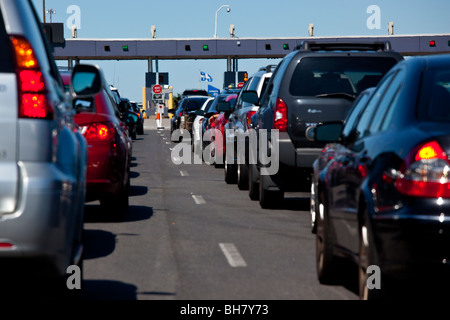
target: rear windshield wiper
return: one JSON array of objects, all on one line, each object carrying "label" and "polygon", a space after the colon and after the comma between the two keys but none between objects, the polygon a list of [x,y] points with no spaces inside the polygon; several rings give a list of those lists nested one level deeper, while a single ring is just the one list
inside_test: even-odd
[{"label": "rear windshield wiper", "polygon": [[340,92],[336,93],[334,93],[320,94],[315,96],[315,97],[324,98],[334,98],[339,97],[346,98],[353,101],[356,97],[356,96],[351,94]]}]

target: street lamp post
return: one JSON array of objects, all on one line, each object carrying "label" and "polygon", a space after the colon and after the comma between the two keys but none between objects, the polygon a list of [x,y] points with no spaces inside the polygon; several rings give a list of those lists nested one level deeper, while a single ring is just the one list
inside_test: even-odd
[{"label": "street lamp post", "polygon": [[218,38],[217,33],[217,17],[218,13],[222,8],[227,7],[227,12],[231,12],[229,11],[231,10],[229,5],[223,5],[216,11],[215,16],[215,29],[214,38]]},{"label": "street lamp post", "polygon": [[57,13],[56,12],[56,11],[51,8],[45,12],[48,14],[49,14],[50,18],[50,23],[52,23],[52,15]]}]

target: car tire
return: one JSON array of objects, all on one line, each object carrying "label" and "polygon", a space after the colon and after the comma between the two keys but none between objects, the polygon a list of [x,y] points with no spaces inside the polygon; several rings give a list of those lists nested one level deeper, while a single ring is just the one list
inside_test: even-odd
[{"label": "car tire", "polygon": [[248,190],[249,188],[249,179],[248,174],[249,170],[248,168],[248,164],[238,164],[237,167],[237,185],[240,191],[241,190]]},{"label": "car tire", "polygon": [[237,171],[236,164],[229,164],[226,156],[224,156],[225,160],[224,161],[224,178],[226,183],[229,184],[233,184],[237,183]]},{"label": "car tire", "polygon": [[[387,281],[383,281],[379,289],[373,288],[369,289],[367,285],[369,275],[367,272],[368,266],[379,265],[377,261],[374,246],[373,234],[369,222],[368,224],[369,218],[367,208],[365,208],[361,219],[359,231],[359,252],[358,275],[359,298],[362,300],[378,300],[383,298],[385,294]],[[384,280],[384,277],[380,278]]]},{"label": "car tire", "polygon": [[107,214],[111,214],[115,221],[122,221],[126,212],[128,211],[129,205],[130,178],[128,178],[127,184],[123,186],[118,194],[111,194],[104,196],[100,199],[100,204],[104,209]]},{"label": "car tire", "polygon": [[274,208],[280,205],[283,199],[284,195],[285,194],[281,191],[273,191],[266,189],[265,181],[264,176],[260,176],[259,187],[259,200],[260,206],[264,209],[269,209]]},{"label": "car tire", "polygon": [[248,177],[249,189],[249,196],[251,200],[259,200],[259,184],[257,181],[255,176],[254,175],[254,170],[256,171],[255,165],[249,165]]},{"label": "car tire", "polygon": [[324,195],[320,194],[320,207],[323,212],[317,216],[316,249],[316,267],[318,280],[322,284],[336,284],[337,276],[337,259],[334,253],[334,240],[330,225],[328,211]]},{"label": "car tire", "polygon": [[314,188],[314,179],[312,179],[311,186],[310,206],[311,224],[311,231],[314,235],[317,231],[317,218],[319,207],[319,202],[317,198],[317,192]]}]

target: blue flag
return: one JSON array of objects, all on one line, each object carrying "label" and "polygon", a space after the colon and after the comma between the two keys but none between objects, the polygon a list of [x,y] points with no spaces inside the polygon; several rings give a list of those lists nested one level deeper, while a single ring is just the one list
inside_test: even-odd
[{"label": "blue flag", "polygon": [[212,82],[213,80],[213,78],[211,77],[212,76],[202,71],[200,71],[201,82],[202,81]]}]

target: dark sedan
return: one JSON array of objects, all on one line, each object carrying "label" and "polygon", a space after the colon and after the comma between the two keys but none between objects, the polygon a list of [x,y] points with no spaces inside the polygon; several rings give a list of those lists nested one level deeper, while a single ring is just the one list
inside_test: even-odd
[{"label": "dark sedan", "polygon": [[[345,124],[338,122],[321,124],[307,131],[308,137],[320,142],[335,142],[332,157],[323,169],[314,173],[314,195],[318,202],[316,246],[317,258],[317,274],[321,283],[331,283],[342,276],[338,265],[342,257],[349,258],[358,264],[360,298],[399,297],[412,293],[416,296],[427,297],[445,287],[450,269],[450,160],[450,55],[411,58],[399,63],[386,74],[367,103],[360,108],[355,108]],[[431,290],[419,291],[422,285]]]}]

